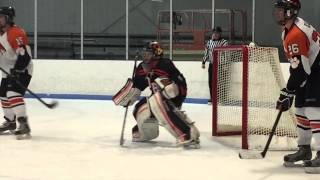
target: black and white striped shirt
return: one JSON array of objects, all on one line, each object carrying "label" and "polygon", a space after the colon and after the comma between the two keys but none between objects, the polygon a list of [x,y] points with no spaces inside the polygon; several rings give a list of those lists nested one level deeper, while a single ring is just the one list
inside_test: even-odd
[{"label": "black and white striped shirt", "polygon": [[207,43],[205,49],[204,56],[202,62],[202,64],[205,64],[205,62],[209,61],[211,64],[213,59],[212,55],[213,49],[216,47],[220,47],[227,46],[228,44],[227,40],[223,39],[216,40],[210,39]]}]

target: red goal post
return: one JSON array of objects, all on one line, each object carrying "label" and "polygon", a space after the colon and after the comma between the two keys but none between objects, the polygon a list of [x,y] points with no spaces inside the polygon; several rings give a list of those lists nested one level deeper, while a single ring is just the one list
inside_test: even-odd
[{"label": "red goal post", "polygon": [[[279,95],[280,89],[286,85],[281,71],[278,53],[278,49],[273,47],[255,47],[243,45],[230,46],[215,48],[213,52],[213,59],[212,106],[212,136],[241,135],[241,147],[244,149],[261,149],[265,144],[274,122],[278,112],[275,108],[275,103]],[[292,149],[296,147],[295,141],[297,136],[295,119],[291,110],[283,113],[276,131],[274,139],[270,147],[272,149]]]}]

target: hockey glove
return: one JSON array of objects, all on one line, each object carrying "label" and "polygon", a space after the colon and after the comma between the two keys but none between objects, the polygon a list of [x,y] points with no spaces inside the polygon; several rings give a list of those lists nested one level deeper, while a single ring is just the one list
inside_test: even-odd
[{"label": "hockey glove", "polygon": [[280,96],[276,104],[276,109],[284,111],[287,111],[292,106],[295,93],[294,91],[291,91],[285,88],[283,88],[280,92]]},{"label": "hockey glove", "polygon": [[161,94],[167,99],[175,98],[179,93],[179,89],[175,82],[174,82],[170,79],[166,77],[159,77],[154,80],[154,81],[160,89]]},{"label": "hockey glove", "polygon": [[22,70],[12,69],[11,68],[9,78],[12,80],[19,80],[21,76],[22,77],[25,73],[26,75],[26,70]]}]

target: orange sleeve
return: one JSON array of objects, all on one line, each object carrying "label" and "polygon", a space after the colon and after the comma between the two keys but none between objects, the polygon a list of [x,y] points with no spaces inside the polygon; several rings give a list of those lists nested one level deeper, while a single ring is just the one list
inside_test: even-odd
[{"label": "orange sleeve", "polygon": [[25,32],[25,31],[17,27],[12,27],[8,32],[8,41],[12,48],[15,50],[21,46],[24,45],[28,45],[29,43],[29,41]]}]

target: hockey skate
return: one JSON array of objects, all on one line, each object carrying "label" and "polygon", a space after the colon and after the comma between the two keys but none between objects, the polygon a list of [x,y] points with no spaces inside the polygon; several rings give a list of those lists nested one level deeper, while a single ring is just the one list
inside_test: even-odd
[{"label": "hockey skate", "polygon": [[[284,164],[282,164],[286,167],[302,167],[304,166],[304,162],[307,161],[311,160],[312,156],[312,153],[310,145],[301,145],[297,146],[299,147],[298,151],[295,153],[284,156]],[[303,162],[300,162],[301,161]]]},{"label": "hockey skate", "polygon": [[309,161],[306,161],[304,165],[305,165],[305,171],[306,173],[315,174],[320,174],[320,151],[318,151],[315,158]]},{"label": "hockey skate", "polygon": [[16,139],[19,140],[26,139],[30,139],[31,137],[30,133],[31,131],[26,117],[20,117],[17,119],[19,123],[19,127],[15,130],[14,134],[16,135]]},{"label": "hockey skate", "polygon": [[3,118],[6,120],[0,127],[0,134],[2,134],[6,132],[7,131],[8,131],[13,134],[15,129],[16,129],[16,124],[15,120],[12,121],[10,120],[6,117]]}]

